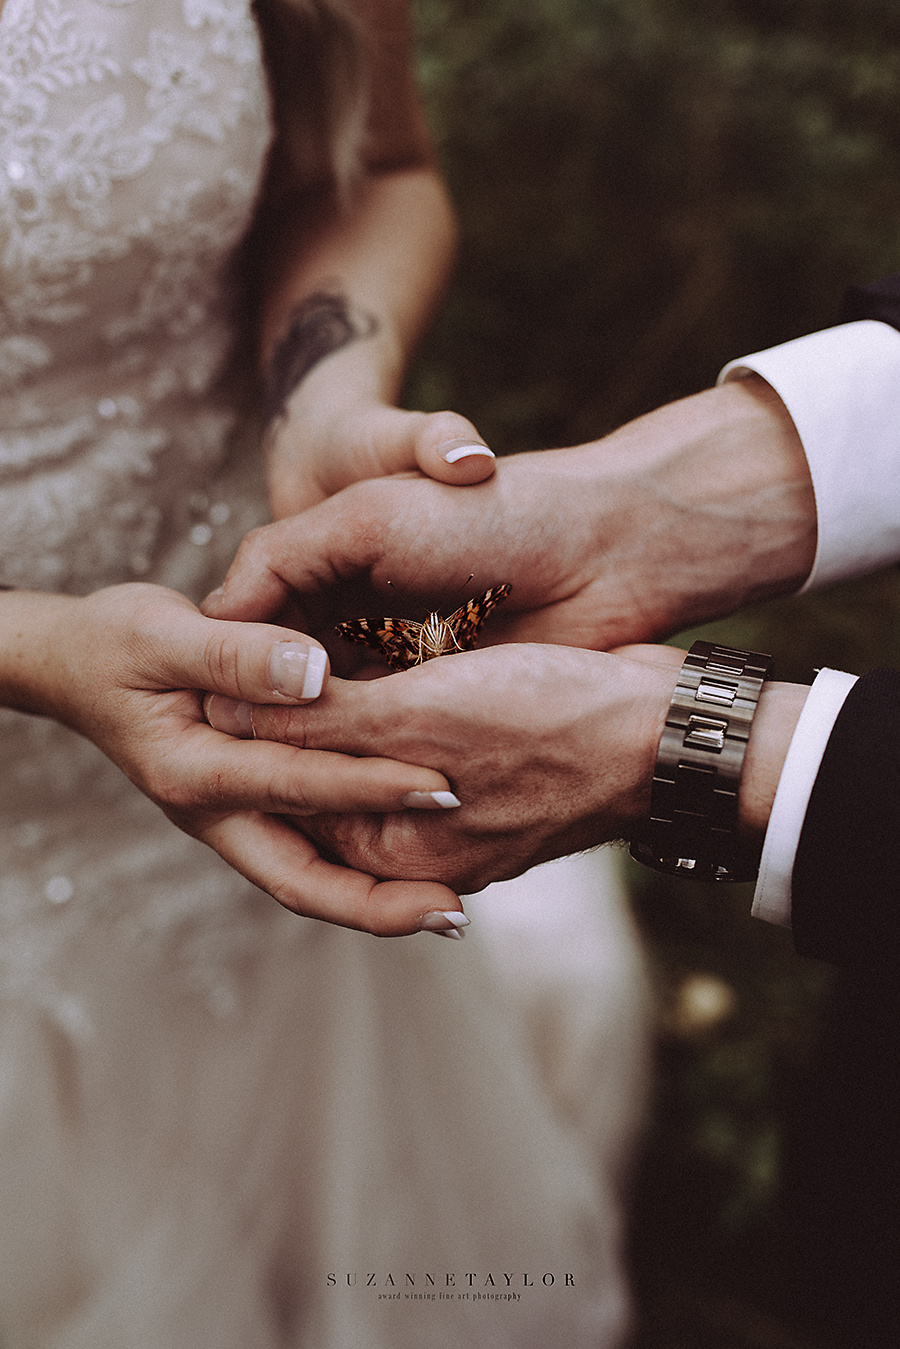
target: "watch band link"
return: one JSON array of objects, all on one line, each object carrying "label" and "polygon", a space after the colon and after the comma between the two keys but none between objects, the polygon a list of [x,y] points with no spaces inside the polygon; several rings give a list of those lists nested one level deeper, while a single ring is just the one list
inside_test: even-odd
[{"label": "watch band link", "polygon": [[657,870],[704,880],[738,881],[756,878],[760,850],[738,839],[738,789],[751,726],[764,681],[769,677],[772,660],[764,654],[698,640],[692,645],[682,667],[661,738],[652,787],[650,818],[640,838],[631,843],[631,855],[638,861]]}]

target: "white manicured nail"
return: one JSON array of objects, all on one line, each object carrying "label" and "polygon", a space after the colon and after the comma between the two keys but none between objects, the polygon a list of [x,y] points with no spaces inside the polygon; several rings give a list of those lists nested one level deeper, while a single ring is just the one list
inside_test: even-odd
[{"label": "white manicured nail", "polygon": [[495,459],[493,452],[484,444],[468,443],[455,443],[451,442],[449,447],[440,451],[441,457],[450,465],[468,457],[479,456]]},{"label": "white manicured nail", "polygon": [[285,642],[274,646],[269,659],[269,674],[273,689],[284,696],[299,699],[314,699],[322,692],[328,657],[323,649],[296,642]]},{"label": "white manicured nail", "polygon": [[464,934],[460,929],[469,925],[470,921],[464,913],[456,911],[452,912],[435,911],[425,915],[420,923],[420,930],[427,931],[454,938],[461,938]]},{"label": "white manicured nail", "polygon": [[422,792],[412,791],[404,795],[401,802],[406,808],[421,809],[452,809],[460,807],[461,803],[453,793],[448,791]]},{"label": "white manicured nail", "polygon": [[418,926],[421,932],[433,932],[434,936],[449,936],[458,942],[466,935],[458,929],[468,927],[468,920],[464,913],[447,913],[435,912],[427,913]]}]

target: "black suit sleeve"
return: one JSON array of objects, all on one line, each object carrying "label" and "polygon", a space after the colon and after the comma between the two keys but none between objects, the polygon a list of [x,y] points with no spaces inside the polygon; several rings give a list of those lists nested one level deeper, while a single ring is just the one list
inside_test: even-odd
[{"label": "black suit sleeve", "polygon": [[798,847],[792,878],[792,925],[797,951],[841,964],[900,969],[900,671],[878,669],[862,677],[851,690],[833,728],[812,793]]},{"label": "black suit sleeve", "polygon": [[839,321],[843,323],[867,319],[879,320],[900,330],[900,274],[895,274],[874,282],[849,288],[844,295]]},{"label": "black suit sleeve", "polygon": [[792,1248],[796,1250],[796,1302],[821,1321],[825,1343],[845,1349],[881,1349],[900,1345],[900,1146],[900,732],[900,672],[881,669],[863,676],[850,692],[830,737],[809,805],[793,874],[793,928],[798,950],[846,966],[834,990],[812,1078],[802,1095],[793,1119],[793,1143],[786,1173],[786,1207],[793,1217]]}]

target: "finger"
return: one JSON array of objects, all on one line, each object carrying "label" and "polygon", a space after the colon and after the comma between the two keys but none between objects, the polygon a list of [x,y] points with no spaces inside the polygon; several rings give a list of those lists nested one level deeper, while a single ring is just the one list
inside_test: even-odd
[{"label": "finger", "polygon": [[375,877],[325,861],[305,836],[271,816],[243,813],[216,820],[198,835],[244,876],[294,913],[386,937],[407,935],[421,931],[455,931],[466,924],[459,897],[446,886],[430,881],[377,881]]},{"label": "finger", "polygon": [[[202,601],[200,608],[204,615],[217,619],[260,620],[280,613],[295,592],[306,593],[320,591],[346,575],[364,571],[376,561],[380,553],[372,533],[362,538],[347,504],[355,489],[351,488],[297,517],[290,517],[252,531],[243,540],[222,584]],[[350,537],[354,545],[352,559],[344,559]],[[302,520],[302,536],[298,531]]]},{"label": "finger", "polygon": [[288,629],[265,624],[217,621],[198,614],[187,602],[180,610],[152,599],[135,609],[131,637],[131,647],[145,669],[144,653],[153,651],[154,688],[191,688],[258,703],[304,704],[318,697],[328,680],[330,669],[327,653],[316,640]]},{"label": "finger", "polygon": [[453,485],[464,485],[482,481],[491,476],[495,468],[495,457],[471,422],[459,414],[449,411],[427,414],[390,407],[383,407],[363,413],[356,437],[359,444],[366,447],[365,457],[345,466],[343,473],[338,466],[329,486],[333,492],[361,479],[407,472],[417,467],[429,477]]},{"label": "finger", "polygon": [[[211,727],[228,735],[255,740],[258,745],[273,744],[295,749],[302,746],[305,753],[337,751],[336,757],[361,756],[356,762],[371,762],[378,749],[377,738],[385,739],[385,727],[391,725],[391,714],[386,710],[374,720],[369,714],[367,695],[372,683],[334,679],[328,697],[319,703],[315,720],[311,720],[301,708],[243,703],[218,696],[205,698],[204,711]],[[429,785],[429,790],[439,790],[450,785],[445,782]]]},{"label": "finger", "polygon": [[[300,516],[291,517],[253,531],[245,537],[222,585],[203,600],[200,610],[207,616],[248,621],[269,618],[280,613],[295,593],[307,597],[322,595],[361,575],[368,575],[372,584],[401,583],[422,594],[443,586],[460,550],[457,541],[468,537],[472,528],[483,530],[486,502],[475,498],[478,489],[459,493],[453,486],[427,481],[417,473],[401,478],[378,478],[358,482]],[[480,484],[480,490],[491,493],[493,480]]]},{"label": "finger", "polygon": [[420,470],[428,476],[444,483],[455,485],[467,485],[483,481],[493,474],[496,466],[495,457],[471,422],[454,412],[441,412],[425,416],[418,425],[413,444],[414,456]]},{"label": "finger", "polygon": [[193,745],[182,752],[187,764],[176,783],[155,795],[166,798],[186,814],[198,808],[218,812],[252,809],[274,814],[300,816],[324,813],[386,813],[408,809],[455,809],[459,804],[445,776],[438,771],[375,756],[355,757],[324,749],[305,749],[264,739],[249,744],[245,740],[227,739],[210,728],[197,726]]}]

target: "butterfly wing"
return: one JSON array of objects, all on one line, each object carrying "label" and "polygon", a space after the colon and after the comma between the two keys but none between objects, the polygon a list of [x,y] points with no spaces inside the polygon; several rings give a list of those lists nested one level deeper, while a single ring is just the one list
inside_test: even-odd
[{"label": "butterfly wing", "polygon": [[[338,635],[348,640],[367,645],[383,656],[395,671],[407,670],[437,654],[449,654],[449,650],[470,650],[474,645],[481,625],[493,609],[510,594],[511,584],[504,583],[467,602],[446,620],[440,620],[436,613],[432,618],[451,630],[454,646],[440,642],[437,649],[429,650],[422,642],[423,624],[413,620],[387,618],[350,620],[338,624],[335,630]],[[440,649],[444,644],[449,648],[445,652]]]},{"label": "butterfly wing", "polygon": [[446,620],[452,631],[459,650],[470,650],[474,646],[480,627],[495,607],[507,597],[511,590],[510,583],[505,583],[490,589],[481,596],[471,599]]},{"label": "butterfly wing", "polygon": [[412,620],[395,619],[387,617],[375,619],[359,619],[343,622],[337,625],[335,630],[342,638],[366,645],[380,653],[394,670],[402,671],[410,668],[420,662],[419,645],[419,632],[422,625]]}]

